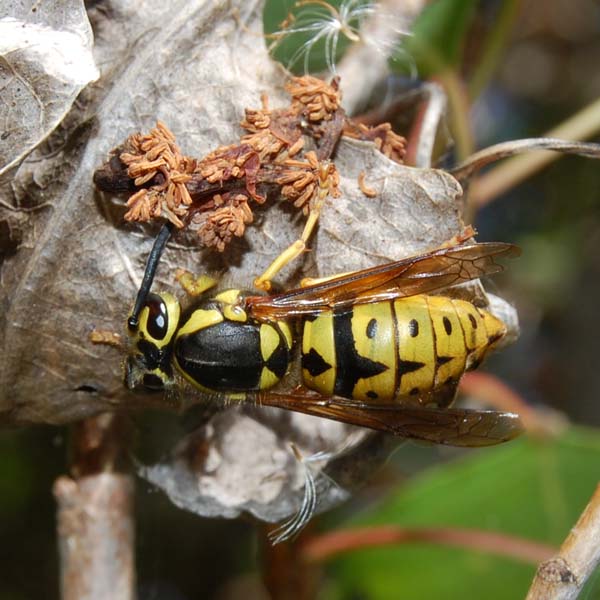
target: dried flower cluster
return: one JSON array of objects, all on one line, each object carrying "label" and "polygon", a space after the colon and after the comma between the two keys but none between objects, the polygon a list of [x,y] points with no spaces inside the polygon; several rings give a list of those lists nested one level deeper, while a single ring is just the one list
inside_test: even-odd
[{"label": "dried flower cluster", "polygon": [[213,247],[221,253],[234,236],[240,237],[244,234],[245,226],[253,221],[253,214],[248,203],[248,198],[244,193],[233,194],[227,193],[222,195],[216,194],[213,198],[215,208],[212,212],[205,213],[203,221],[199,230],[199,235],[206,246]]},{"label": "dried flower cluster", "polygon": [[372,141],[375,145],[377,149],[390,159],[400,163],[402,162],[406,153],[406,142],[405,138],[395,133],[392,129],[390,123],[383,123],[373,127],[370,127],[362,123],[348,123],[343,132],[345,136],[366,141]]},{"label": "dried flower cluster", "polygon": [[178,218],[185,215],[188,207],[193,203],[185,184],[190,180],[196,166],[195,160],[183,156],[175,141],[175,137],[165,124],[159,121],[156,128],[147,135],[135,134],[127,138],[119,159],[127,166],[127,174],[133,179],[136,186],[142,186],[151,180],[157,181],[148,189],[144,187],[130,197],[127,202],[129,209],[125,216],[126,220],[135,221],[149,221],[154,218],[164,217],[171,221],[178,227],[184,227],[183,222]]},{"label": "dried flower cluster", "polygon": [[[279,193],[307,215],[320,190],[326,190],[331,196],[338,196],[339,176],[335,167],[329,160],[341,135],[346,134],[354,138],[373,141],[382,152],[399,163],[404,155],[404,138],[395,134],[388,123],[372,128],[348,120],[340,104],[339,82],[336,78],[329,84],[315,77],[305,76],[292,79],[285,87],[292,99],[288,107],[270,110],[267,97],[263,95],[261,109],[246,109],[241,125],[245,132],[237,144],[219,147],[199,160],[183,155],[167,126],[160,122],[148,135],[136,134],[130,136],[122,146],[114,151],[113,159],[96,172],[94,177],[97,187],[106,191],[135,190],[127,202],[126,220],[147,222],[159,218],[169,220],[179,229],[194,222],[202,244],[223,251],[233,238],[243,236],[246,225],[253,221],[251,202],[264,203],[269,193]],[[114,157],[119,157],[119,166],[115,168]]]},{"label": "dried flower cluster", "polygon": [[292,97],[292,110],[298,113],[302,113],[311,122],[325,121],[330,120],[335,112],[340,108],[339,79],[335,78],[331,85],[326,85],[322,80],[308,76],[293,78],[286,86],[286,90]]},{"label": "dried flower cluster", "polygon": [[293,202],[294,206],[302,209],[306,216],[310,210],[310,200],[315,197],[319,189],[327,188],[330,194],[335,197],[339,197],[339,175],[333,163],[324,163],[319,161],[314,151],[310,151],[305,154],[304,160],[287,159],[282,163],[283,167],[280,174],[274,177],[275,182],[281,187],[281,195]]}]

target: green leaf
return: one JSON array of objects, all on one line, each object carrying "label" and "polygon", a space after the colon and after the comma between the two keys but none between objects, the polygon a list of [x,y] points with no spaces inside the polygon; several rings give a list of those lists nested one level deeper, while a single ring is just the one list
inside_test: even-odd
[{"label": "green leaf", "polygon": [[[501,532],[559,546],[589,500],[599,480],[600,438],[597,431],[573,428],[558,439],[544,441],[524,439],[491,449],[473,451],[465,458],[452,463],[432,468],[389,496],[376,508],[352,521],[351,525],[397,525],[403,527],[461,527]],[[407,544],[351,552],[332,562],[336,574],[333,596],[378,599],[459,599],[484,597],[488,600],[503,600],[524,597],[534,575],[535,566],[488,554],[454,548],[421,544]]]},{"label": "green leaf", "polygon": [[477,6],[478,0],[439,0],[429,4],[415,22],[412,36],[406,39],[403,45],[405,49],[397,56],[402,64],[405,55],[411,56],[416,65],[418,74],[423,79],[457,66],[461,64],[465,35],[470,25]]}]

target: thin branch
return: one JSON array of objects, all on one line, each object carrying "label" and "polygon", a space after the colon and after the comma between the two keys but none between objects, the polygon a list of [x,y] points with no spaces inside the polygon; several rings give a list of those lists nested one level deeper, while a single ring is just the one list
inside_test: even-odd
[{"label": "thin branch", "polygon": [[57,527],[60,561],[61,599],[66,600],[98,600],[109,598],[116,600],[130,600],[135,597],[133,504],[133,480],[130,475],[117,471],[126,459],[129,424],[125,416],[104,414],[81,422],[74,427],[72,477],[62,476],[56,480],[53,491],[58,504]]},{"label": "thin branch", "polygon": [[423,92],[427,94],[428,98],[422,109],[417,116],[412,127],[407,154],[410,158],[405,159],[407,163],[421,168],[431,167],[437,132],[445,115],[448,101],[444,89],[438,84],[434,82],[425,82],[422,87]]},{"label": "thin branch", "polygon": [[[559,153],[537,152],[512,158],[489,172],[473,183],[470,189],[470,201],[475,207],[480,207],[490,202],[503,193],[543,168],[553,161],[560,157]],[[562,124],[550,131],[545,137],[576,141],[588,139],[600,132],[600,98],[586,107]]]},{"label": "thin branch", "polygon": [[274,530],[273,525],[263,525],[258,529],[259,535],[260,560],[262,569],[262,580],[271,598],[280,599],[308,600],[317,597],[317,593],[319,581],[317,570],[312,567],[302,560],[303,539],[309,534],[309,530],[302,531],[298,537],[288,540],[284,543],[273,545],[271,535]]},{"label": "thin branch", "polygon": [[600,484],[596,489],[590,501],[559,550],[558,554],[542,563],[539,567],[531,587],[527,596],[527,600],[572,600],[578,597],[586,581],[594,571],[600,562]]},{"label": "thin branch", "polygon": [[[472,155],[463,162],[449,171],[460,183],[466,181],[477,171],[489,164],[504,158],[530,151],[545,150],[582,156],[596,159],[600,159],[600,144],[577,142],[553,138],[526,138],[524,139],[507,141],[486,148]],[[475,182],[472,189],[481,190],[481,182],[487,176],[483,176],[479,182]],[[553,157],[552,153],[539,154],[527,155],[542,158],[548,156]],[[479,193],[476,197],[479,202],[483,199]]]},{"label": "thin branch", "polygon": [[555,548],[548,545],[517,537],[488,531],[453,528],[405,528],[394,526],[384,526],[352,529],[344,531],[338,531],[313,538],[303,544],[302,553],[305,560],[311,562],[322,562],[345,552],[373,547],[411,543],[424,543],[448,546],[487,552],[529,563],[537,563],[541,560],[545,560],[555,552]]}]

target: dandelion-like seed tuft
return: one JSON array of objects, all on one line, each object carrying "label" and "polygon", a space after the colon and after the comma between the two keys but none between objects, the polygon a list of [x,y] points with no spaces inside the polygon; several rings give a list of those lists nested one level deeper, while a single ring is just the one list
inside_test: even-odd
[{"label": "dandelion-like seed tuft", "polygon": [[[338,8],[325,0],[298,0],[283,22],[279,25],[279,29],[268,36],[274,40],[269,49],[272,53],[281,47],[282,42],[291,39],[300,44],[285,62],[288,70],[294,70],[302,60],[305,75],[310,72],[311,56],[313,52],[323,54],[326,66],[331,74],[336,74],[336,62],[340,57],[346,45],[360,43],[375,47],[378,52],[390,53],[389,41],[365,33],[365,23],[369,17],[383,18],[389,21],[397,20],[396,15],[386,15],[379,2],[363,0],[342,0]],[[398,36],[410,34],[407,30],[401,27],[394,28]]]}]

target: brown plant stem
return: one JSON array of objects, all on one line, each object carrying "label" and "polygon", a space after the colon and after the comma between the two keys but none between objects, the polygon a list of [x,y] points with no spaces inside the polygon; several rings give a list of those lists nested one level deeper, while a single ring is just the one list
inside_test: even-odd
[{"label": "brown plant stem", "polygon": [[[549,152],[533,152],[524,155],[512,158],[487,173],[474,182],[470,190],[470,201],[475,207],[480,207],[492,201],[500,195],[559,158],[560,154]],[[598,99],[549,132],[544,137],[575,141],[588,139],[600,131],[600,99]]]},{"label": "brown plant stem", "polygon": [[380,527],[369,527],[338,531],[312,538],[302,545],[302,557],[308,562],[322,562],[348,551],[377,547],[410,543],[424,543],[448,546],[487,552],[530,563],[536,563],[545,560],[555,552],[554,548],[545,544],[513,536],[488,531],[451,528],[406,528],[395,526],[382,526]]},{"label": "brown plant stem", "polygon": [[599,485],[577,522],[563,543],[558,553],[540,564],[526,600],[571,600],[578,597],[586,581],[600,563],[600,485]]},{"label": "brown plant stem", "polygon": [[314,567],[309,567],[302,559],[303,546],[302,541],[308,534],[308,530],[305,530],[296,538],[274,545],[269,537],[269,531],[273,530],[273,525],[264,525],[260,527],[262,575],[263,582],[273,600],[310,600],[316,597],[318,585],[318,579]]},{"label": "brown plant stem", "polygon": [[58,505],[57,528],[60,564],[61,599],[66,600],[129,600],[135,597],[133,501],[133,478],[122,471],[126,460],[129,425],[126,417],[120,415],[104,414],[81,422],[73,427],[73,453],[71,476],[61,476],[55,482],[53,491]]},{"label": "brown plant stem", "polygon": [[[568,154],[573,154],[596,159],[600,158],[600,144],[592,143],[574,142],[556,138],[524,138],[526,139],[513,140],[493,145],[475,153],[467,159],[449,171],[460,183],[466,181],[482,168],[501,159],[530,151],[545,150]],[[473,182],[476,189],[477,183]]]}]

